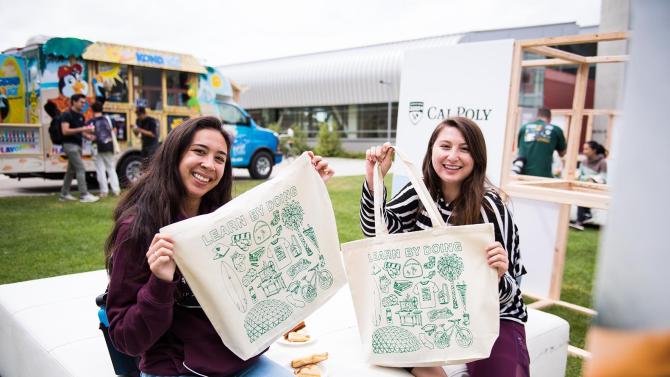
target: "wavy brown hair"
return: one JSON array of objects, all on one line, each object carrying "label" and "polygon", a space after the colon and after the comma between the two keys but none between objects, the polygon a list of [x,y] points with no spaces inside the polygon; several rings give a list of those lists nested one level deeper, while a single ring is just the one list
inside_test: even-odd
[{"label": "wavy brown hair", "polygon": [[438,124],[430,137],[422,166],[424,181],[432,197],[436,202],[442,195],[442,180],[437,174],[432,163],[432,152],[440,132],[446,127],[454,127],[461,132],[469,148],[474,164],[472,173],[461,183],[460,195],[452,204],[452,214],[448,221],[453,225],[463,225],[480,223],[483,221],[480,211],[482,204],[487,202],[483,200],[486,189],[496,189],[486,177],[487,161],[486,143],[480,128],[474,121],[464,117],[451,117]]},{"label": "wavy brown hair", "polygon": [[[232,184],[232,169],[230,160],[231,146],[230,136],[223,129],[219,119],[207,116],[190,119],[171,131],[151,159],[147,168],[143,174],[122,197],[113,214],[115,225],[105,244],[105,263],[107,270],[111,272],[111,257],[117,244],[125,242],[130,250],[137,254],[138,261],[144,261],[144,251],[147,250],[154,235],[162,227],[175,222],[182,213],[181,203],[187,193],[179,173],[179,163],[190,145],[196,132],[205,129],[211,129],[220,132],[225,141],[229,155],[225,162],[224,173],[219,183],[202,197],[197,214],[209,213],[231,200]],[[119,227],[131,217],[132,221],[127,239],[121,240],[117,239]]]}]

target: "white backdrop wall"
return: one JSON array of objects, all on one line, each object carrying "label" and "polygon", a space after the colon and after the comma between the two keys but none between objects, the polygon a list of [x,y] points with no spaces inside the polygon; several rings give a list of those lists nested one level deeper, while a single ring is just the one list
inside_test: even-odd
[{"label": "white backdrop wall", "polygon": [[[513,39],[413,50],[405,52],[401,81],[396,144],[410,156],[416,164],[420,167],[429,137],[436,125],[450,116],[464,116],[475,120],[482,130],[486,139],[488,159],[487,174],[494,184],[499,185],[502,160],[513,49]],[[401,172],[393,172],[399,177],[394,179],[394,192],[407,182]]]},{"label": "white backdrop wall", "polygon": [[[465,116],[476,121],[481,128],[486,140],[488,161],[487,175],[495,185],[500,186],[510,83],[514,40],[500,40],[432,48],[410,50],[405,53],[401,80],[396,145],[408,154],[417,166],[421,166],[431,132],[444,119],[450,116]],[[552,265],[558,226],[559,204],[516,198],[512,198],[510,206],[519,230],[522,257],[528,273],[523,282],[522,290],[539,296],[548,296],[551,280]],[[396,192],[408,182],[405,172],[394,169],[393,192]]]}]

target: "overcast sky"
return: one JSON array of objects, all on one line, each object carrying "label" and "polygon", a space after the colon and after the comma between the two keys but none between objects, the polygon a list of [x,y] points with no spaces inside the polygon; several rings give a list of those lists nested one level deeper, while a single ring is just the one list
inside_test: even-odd
[{"label": "overcast sky", "polygon": [[453,33],[576,21],[581,26],[598,25],[600,17],[600,0],[294,0],[165,0],[161,1],[137,0],[63,0],[0,0],[0,51],[11,47],[24,46],[29,37],[40,34],[51,36],[70,37],[192,54],[204,63],[214,66],[380,43]]}]

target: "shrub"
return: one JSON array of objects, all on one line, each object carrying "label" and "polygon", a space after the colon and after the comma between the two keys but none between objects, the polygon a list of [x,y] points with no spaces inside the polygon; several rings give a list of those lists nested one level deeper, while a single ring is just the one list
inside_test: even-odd
[{"label": "shrub", "polygon": [[344,151],[342,148],[341,142],[339,134],[335,128],[333,131],[329,131],[327,124],[323,123],[319,129],[317,144],[315,149],[315,153],[322,156],[331,157],[335,157],[344,156]]},{"label": "shrub", "polygon": [[[302,131],[300,127],[294,124],[289,127],[293,130],[293,136],[288,138],[287,133],[288,128],[283,131],[279,123],[272,123],[267,125],[267,128],[277,133],[280,135],[280,150],[286,155],[297,156],[306,151],[311,149],[307,143],[307,139],[306,134]],[[289,151],[289,141],[292,145]]]}]

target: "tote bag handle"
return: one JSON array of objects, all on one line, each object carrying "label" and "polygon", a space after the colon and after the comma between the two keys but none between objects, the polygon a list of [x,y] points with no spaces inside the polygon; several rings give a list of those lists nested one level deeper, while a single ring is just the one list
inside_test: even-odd
[{"label": "tote bag handle", "polygon": [[[444,227],[446,225],[435,203],[432,199],[425,185],[417,168],[411,160],[402,152],[396,147],[392,147],[395,151],[397,157],[396,162],[401,162],[407,169],[409,178],[418,195],[420,201],[426,210],[434,228]],[[383,180],[381,177],[381,165],[376,162],[373,174],[375,227],[376,235],[387,235],[388,231],[384,219],[383,208],[382,204],[383,200]]]}]

